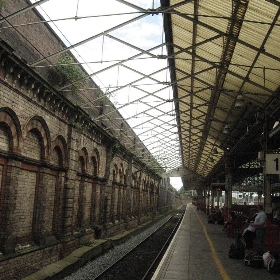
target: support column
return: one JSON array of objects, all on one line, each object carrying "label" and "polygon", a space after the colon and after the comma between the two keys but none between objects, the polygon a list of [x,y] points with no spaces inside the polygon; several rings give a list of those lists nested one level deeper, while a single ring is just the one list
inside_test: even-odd
[{"label": "support column", "polygon": [[62,213],[63,211],[62,231],[62,235],[64,238],[72,236],[74,231],[74,212],[75,186],[75,182],[77,174],[76,165],[77,160],[76,158],[77,152],[75,148],[76,139],[75,138],[75,133],[73,133],[73,128],[71,124],[73,120],[69,119],[68,129],[67,136],[67,142],[68,156],[66,160],[66,165],[69,169],[65,174],[65,178],[63,186],[63,208]]},{"label": "support column", "polygon": [[112,197],[113,185],[111,173],[111,164],[114,156],[114,152],[113,148],[112,143],[108,143],[108,145],[106,151],[106,165],[104,177],[106,181],[104,185],[104,198],[103,217],[104,225],[108,227],[109,223],[111,223],[113,214],[112,209],[112,202],[113,204]]},{"label": "support column", "polygon": [[127,185],[126,192],[126,220],[129,219],[131,219],[132,213],[131,205],[132,187],[132,167],[133,161],[131,158],[128,163]]},{"label": "support column", "polygon": [[225,184],[226,182],[225,191],[225,206],[224,208],[225,218],[228,218],[230,211],[231,213],[232,201],[232,175],[231,173],[227,173],[226,175],[226,179]]},{"label": "support column", "polygon": [[210,212],[209,206],[210,204],[210,190],[208,186],[207,193],[207,200],[206,213],[209,214]]},{"label": "support column", "polygon": [[233,162],[233,158],[227,155],[225,155],[225,172],[226,176],[225,185],[225,209],[224,214],[225,212],[225,219],[228,218],[231,211],[232,205],[232,172]]},{"label": "support column", "polygon": [[65,182],[63,188],[64,199],[63,202],[63,222],[62,226],[63,230],[63,237],[70,236],[73,234],[74,224],[74,218],[73,214],[74,208],[74,197],[75,195],[74,180],[70,179],[69,177],[70,173],[74,173],[70,170],[65,178]]},{"label": "support column", "polygon": [[110,220],[110,207],[111,203],[110,202],[110,198],[107,196],[105,196],[104,201],[104,223],[105,225],[109,224]]},{"label": "support column", "polygon": [[20,172],[20,162],[16,160],[8,160],[7,167],[7,173],[4,200],[4,205],[3,210],[4,208],[3,219],[3,230],[3,236],[0,238],[2,239],[1,250],[4,254],[14,253],[16,245],[16,232],[15,215],[14,210],[16,207],[17,193],[19,181],[18,183],[18,175]]},{"label": "support column", "polygon": [[207,197],[207,190],[205,187],[203,190],[203,211],[206,212],[206,208],[207,206],[206,207],[207,201],[206,202]]},{"label": "support column", "polygon": [[35,215],[36,214],[35,220],[34,231],[34,240],[37,244],[42,245],[56,241],[56,239],[53,235],[53,224],[54,212],[56,193],[58,174],[57,172],[52,173],[48,168],[40,168],[40,172],[38,190]]},{"label": "support column", "polygon": [[271,185],[268,179],[268,175],[266,174],[264,169],[264,208],[266,213],[268,214],[272,214],[272,210],[271,205],[272,205],[271,192]]},{"label": "support column", "polygon": [[215,192],[212,188],[211,191],[211,207],[210,211],[211,211],[216,208],[214,206],[215,199],[214,201]]},{"label": "support column", "polygon": [[116,220],[116,214],[117,216],[116,209],[116,200],[117,186],[114,181],[114,183],[112,183],[111,187],[110,202],[111,200],[110,207],[110,217],[109,224],[110,222],[114,224],[115,224]]},{"label": "support column", "polygon": [[220,209],[220,192],[222,191],[218,190],[216,191],[217,197],[217,209]]},{"label": "support column", "polygon": [[266,127],[264,128],[265,134],[265,139],[263,143],[262,142],[264,158],[263,165],[263,185],[264,203],[264,209],[267,214],[271,214],[272,213],[272,209],[271,207],[272,203],[271,194],[271,186],[269,180],[269,176],[271,176],[267,174],[266,158],[268,149],[267,144],[267,139],[266,141],[267,136]]},{"label": "support column", "polygon": [[142,194],[141,185],[138,181],[137,179],[137,210],[138,214],[137,212],[138,220],[138,226],[141,222],[142,211],[141,204],[142,206],[141,201],[141,196]]}]

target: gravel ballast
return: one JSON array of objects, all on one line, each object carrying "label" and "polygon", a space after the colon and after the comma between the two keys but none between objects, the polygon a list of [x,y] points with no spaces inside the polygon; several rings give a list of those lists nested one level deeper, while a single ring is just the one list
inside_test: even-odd
[{"label": "gravel ballast", "polygon": [[171,217],[169,216],[162,219],[136,236],[132,237],[122,244],[115,247],[103,255],[91,261],[87,264],[73,273],[69,276],[65,277],[64,280],[77,280],[86,279],[90,280],[94,279],[105,270],[113,263],[129,252],[131,250],[140,243],[152,233],[155,231]]}]

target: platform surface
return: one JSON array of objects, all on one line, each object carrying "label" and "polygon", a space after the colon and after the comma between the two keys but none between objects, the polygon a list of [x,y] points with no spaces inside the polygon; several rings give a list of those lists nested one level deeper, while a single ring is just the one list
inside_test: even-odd
[{"label": "platform surface", "polygon": [[182,223],[179,228],[155,273],[152,280],[207,280],[230,280],[228,279],[236,280],[267,279],[265,280],[276,279],[280,279],[280,274],[271,274],[264,268],[252,268],[244,265],[244,259],[230,259],[228,256],[229,247],[235,240],[226,236],[222,225],[209,224],[206,213],[199,211],[196,207],[191,204],[187,204],[187,206]]}]

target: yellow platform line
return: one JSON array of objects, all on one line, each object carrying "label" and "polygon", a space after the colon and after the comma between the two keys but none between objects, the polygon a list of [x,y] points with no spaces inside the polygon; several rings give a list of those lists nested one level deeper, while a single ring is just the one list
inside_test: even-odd
[{"label": "yellow platform line", "polygon": [[230,278],[225,269],[223,265],[219,259],[217,253],[215,249],[215,247],[210,237],[207,232],[206,228],[201,220],[199,216],[194,209],[193,210],[197,217],[203,229],[204,233],[205,236],[209,244],[213,258],[221,276],[222,276],[222,279],[226,280],[230,280]]}]

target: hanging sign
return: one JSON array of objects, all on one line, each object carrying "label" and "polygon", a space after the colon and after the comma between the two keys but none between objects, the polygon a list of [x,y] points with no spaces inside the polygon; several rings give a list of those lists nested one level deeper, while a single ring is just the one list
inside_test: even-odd
[{"label": "hanging sign", "polygon": [[280,174],[280,154],[266,154],[265,158],[266,158],[265,164],[266,170],[265,169],[266,174]]}]

